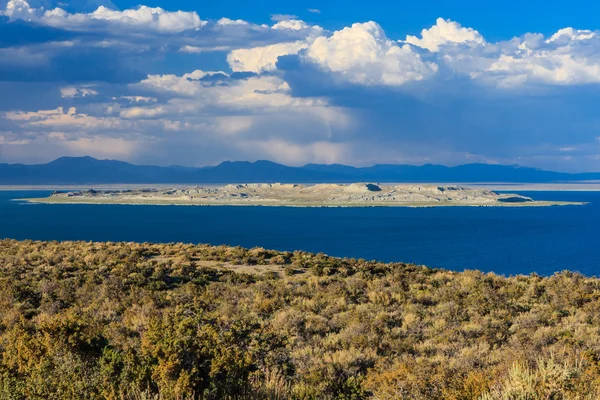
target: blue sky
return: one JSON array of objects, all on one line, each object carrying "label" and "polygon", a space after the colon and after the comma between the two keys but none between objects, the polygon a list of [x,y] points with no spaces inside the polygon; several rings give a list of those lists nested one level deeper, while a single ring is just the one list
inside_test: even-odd
[{"label": "blue sky", "polygon": [[310,162],[367,165],[378,163],[438,163],[452,165],[473,162],[517,164],[567,171],[600,171],[600,119],[595,106],[600,99],[600,35],[597,17],[600,5],[593,2],[530,1],[526,2],[436,1],[424,5],[417,2],[297,1],[226,2],[158,1],[81,0],[62,2],[51,0],[0,0],[0,162],[42,163],[63,155],[89,155],[149,164],[210,165],[226,160],[268,159],[295,166]]},{"label": "blue sky", "polygon": [[[147,5],[172,10],[197,10],[202,18],[218,19],[224,16],[234,19],[244,19],[259,23],[269,23],[271,14],[292,14],[311,22],[323,25],[330,29],[340,29],[354,22],[373,20],[379,23],[390,37],[411,35],[431,26],[438,17],[447,18],[478,29],[489,40],[503,40],[529,32],[551,34],[567,26],[590,29],[597,25],[600,3],[592,1],[576,1],[572,2],[552,0],[504,1],[459,0],[431,1],[425,4],[413,1],[380,1],[368,2],[355,0],[297,1],[262,0],[258,2],[239,1],[201,2],[186,0],[154,0],[143,2]],[[139,1],[117,1],[113,2],[121,8],[131,8],[140,5]],[[321,10],[320,14],[309,13],[310,8]]]}]

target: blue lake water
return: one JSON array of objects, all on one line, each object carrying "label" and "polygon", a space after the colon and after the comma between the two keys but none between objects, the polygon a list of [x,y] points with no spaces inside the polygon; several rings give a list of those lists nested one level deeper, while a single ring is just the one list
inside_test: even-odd
[{"label": "blue lake water", "polygon": [[239,245],[246,247],[260,246],[280,250],[302,250],[324,253],[335,256],[407,262],[457,270],[476,269],[508,275],[535,272],[545,275],[567,269],[595,276],[600,275],[600,192],[520,192],[538,199],[591,202],[587,206],[502,208],[474,207],[409,208],[316,208],[147,206],[105,205],[50,205],[21,203],[12,199],[47,196],[49,191],[0,191],[0,238],[51,240],[133,241],[140,242],[179,242]]}]

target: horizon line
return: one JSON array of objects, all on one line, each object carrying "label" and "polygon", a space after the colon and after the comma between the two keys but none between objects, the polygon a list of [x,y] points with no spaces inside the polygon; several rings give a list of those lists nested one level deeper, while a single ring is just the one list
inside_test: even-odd
[{"label": "horizon line", "polygon": [[253,161],[247,160],[225,160],[218,163],[201,166],[191,166],[175,164],[164,165],[152,164],[138,164],[128,161],[106,158],[98,158],[87,155],[81,156],[61,156],[48,162],[34,163],[27,163],[17,162],[13,163],[5,162],[0,162],[0,165],[15,165],[34,166],[47,165],[63,159],[91,159],[95,161],[116,162],[124,163],[135,166],[140,166],[166,168],[180,167],[194,169],[212,168],[229,163],[245,163],[254,164],[262,162],[270,163],[290,168],[301,168],[312,165],[323,166],[339,166],[358,169],[364,169],[379,166],[405,166],[414,167],[437,166],[447,168],[453,168],[472,165],[507,167],[511,167],[535,170],[538,171],[559,173],[572,175],[600,173],[600,171],[570,172],[551,170],[535,167],[516,164],[487,163],[481,162],[450,165],[431,163],[418,164],[396,163],[381,163],[359,166],[337,163],[317,163],[313,162],[300,165],[289,165],[274,161],[265,159],[257,159]]}]

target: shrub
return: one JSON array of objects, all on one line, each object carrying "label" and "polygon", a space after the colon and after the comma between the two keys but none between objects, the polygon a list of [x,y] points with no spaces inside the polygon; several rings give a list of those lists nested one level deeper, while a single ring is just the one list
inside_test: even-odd
[{"label": "shrub", "polygon": [[[12,399],[252,399],[483,399],[600,399],[600,316],[600,280],[564,271],[551,277],[531,276],[505,277],[473,271],[458,273],[399,263],[385,264],[372,261],[334,258],[305,252],[283,253],[262,249],[204,245],[19,241],[0,240],[0,398]],[[269,266],[271,273],[240,273],[247,264],[284,265],[285,280]]]}]

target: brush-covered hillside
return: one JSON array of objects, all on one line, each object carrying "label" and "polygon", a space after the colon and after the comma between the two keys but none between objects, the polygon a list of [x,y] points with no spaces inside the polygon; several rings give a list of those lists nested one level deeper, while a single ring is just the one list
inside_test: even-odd
[{"label": "brush-covered hillside", "polygon": [[0,241],[0,399],[483,399],[600,399],[600,280],[566,272],[547,278],[536,276],[505,277],[472,271],[457,273],[398,263],[387,264],[304,253],[177,244],[165,245],[121,243]]}]

